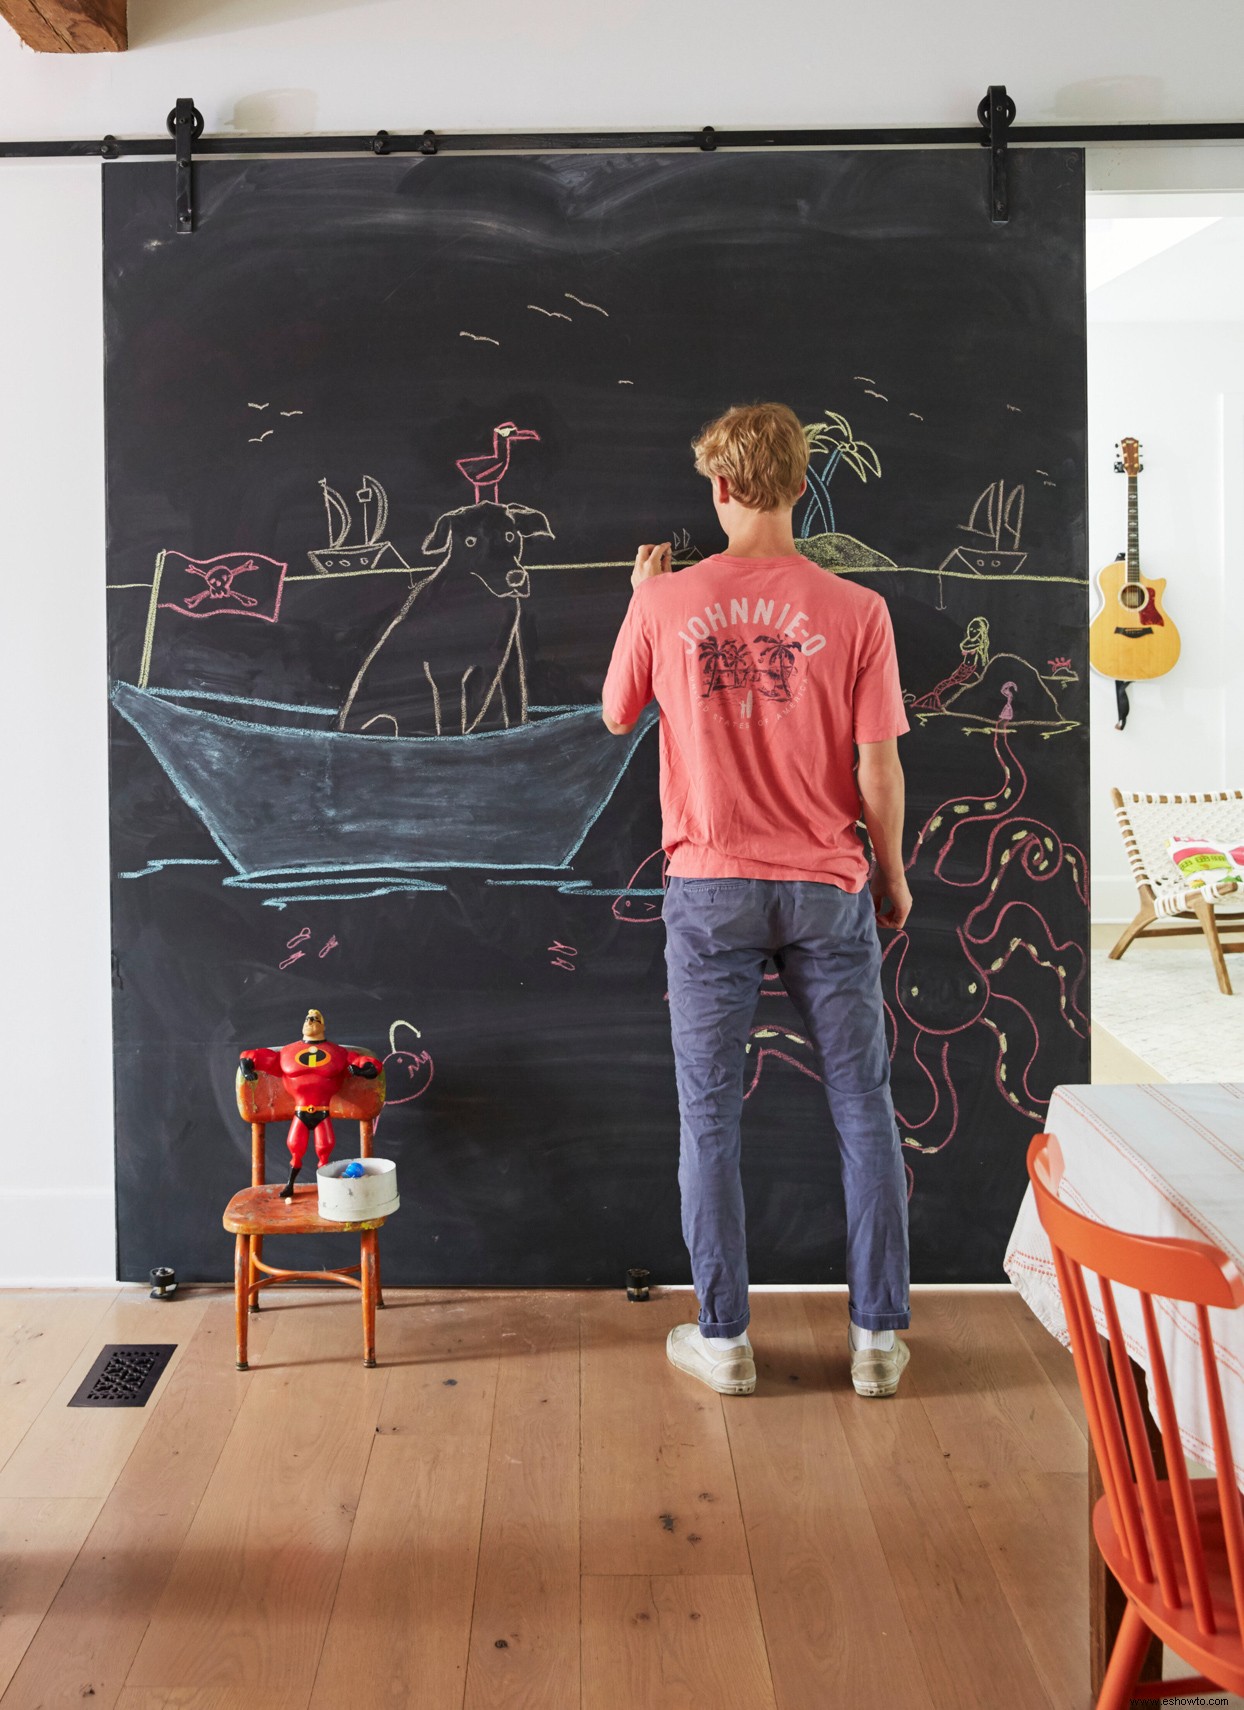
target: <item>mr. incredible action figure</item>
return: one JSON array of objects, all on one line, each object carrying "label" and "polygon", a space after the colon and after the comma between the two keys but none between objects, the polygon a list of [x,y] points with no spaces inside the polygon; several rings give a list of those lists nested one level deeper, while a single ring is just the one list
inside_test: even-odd
[{"label": "mr. incredible action figure", "polygon": [[257,1048],[240,1052],[240,1071],[245,1080],[257,1080],[260,1071],[279,1077],[296,1102],[296,1113],[286,1138],[292,1167],[280,1197],[290,1199],[312,1134],[319,1166],[326,1164],[334,1149],[335,1137],[329,1113],[330,1101],[351,1074],[372,1081],[382,1072],[382,1063],[370,1054],[350,1050],[325,1038],[325,1025],[321,1011],[310,1009],[303,1024],[302,1038],[279,1049]]}]

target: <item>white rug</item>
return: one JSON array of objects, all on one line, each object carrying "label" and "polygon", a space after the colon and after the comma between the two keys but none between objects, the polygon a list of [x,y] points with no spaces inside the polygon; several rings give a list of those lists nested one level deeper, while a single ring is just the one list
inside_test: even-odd
[{"label": "white rug", "polygon": [[1185,947],[1149,946],[1140,940],[1117,962],[1110,961],[1106,949],[1092,951],[1092,1019],[1167,1080],[1174,1083],[1244,1080],[1244,955],[1228,957],[1228,968],[1236,996],[1220,994],[1208,951],[1204,945]]}]

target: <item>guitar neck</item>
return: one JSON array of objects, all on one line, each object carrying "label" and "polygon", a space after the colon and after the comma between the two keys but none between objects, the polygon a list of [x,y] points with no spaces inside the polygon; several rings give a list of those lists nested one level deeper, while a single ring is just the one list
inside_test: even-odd
[{"label": "guitar neck", "polygon": [[1127,533],[1126,578],[1128,582],[1140,582],[1138,531],[1138,515],[1137,476],[1128,475],[1128,512]]}]

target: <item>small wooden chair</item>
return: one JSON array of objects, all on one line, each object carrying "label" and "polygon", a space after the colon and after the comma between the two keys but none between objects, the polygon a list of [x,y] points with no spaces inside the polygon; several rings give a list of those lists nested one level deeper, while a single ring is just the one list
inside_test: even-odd
[{"label": "small wooden chair", "polygon": [[[1188,886],[1168,856],[1165,843],[1170,836],[1204,836],[1233,844],[1244,841],[1244,790],[1164,795],[1125,793],[1112,787],[1112,801],[1139,894],[1139,911],[1109,952],[1110,959],[1119,959],[1138,936],[1180,936],[1205,934],[1220,991],[1226,995],[1234,995],[1224,954],[1244,951],[1244,943],[1222,943],[1221,933],[1244,931],[1244,915],[1216,914],[1216,902],[1244,902],[1244,893],[1231,885]],[[1174,925],[1176,918],[1195,919],[1195,924]]]},{"label": "small wooden chair", "polygon": [[[288,1280],[333,1281],[360,1289],[362,1298],[364,1365],[375,1367],[375,1310],[382,1305],[377,1233],[386,1217],[348,1224],[323,1219],[318,1212],[318,1189],[315,1181],[296,1183],[293,1199],[280,1198],[281,1184],[266,1184],[265,1146],[266,1124],[277,1121],[292,1122],[296,1105],[279,1077],[260,1071],[254,1081],[238,1074],[236,1086],[238,1110],[252,1130],[252,1186],[233,1196],[222,1217],[225,1229],[235,1234],[236,1369],[248,1370],[248,1311],[258,1311],[260,1290]],[[262,1258],[264,1236],[359,1233],[361,1257],[358,1265],[320,1271],[289,1270],[266,1265]],[[359,1122],[360,1157],[371,1157],[374,1124],[385,1102],[384,1074],[373,1080],[352,1077],[330,1102],[331,1118]],[[304,1165],[314,1173],[314,1147]]]},{"label": "small wooden chair", "polygon": [[[1105,1563],[1127,1597],[1127,1605],[1097,1701],[1097,1710],[1125,1710],[1135,1700],[1158,1700],[1223,1690],[1244,1693],[1244,1513],[1221,1388],[1209,1309],[1238,1310],[1244,1305],[1244,1280],[1227,1254],[1199,1240],[1129,1234],[1079,1214],[1057,1196],[1064,1167],[1056,1138],[1040,1133],[1030,1144],[1027,1161],[1038,1214],[1049,1239],[1092,1444],[1105,1492],[1092,1511],[1092,1530]],[[1216,1473],[1212,1478],[1189,1478],[1158,1321],[1165,1300],[1185,1303],[1181,1322],[1195,1321]],[[1115,1290],[1136,1291],[1144,1327],[1149,1382],[1169,1477],[1158,1478]],[[1200,1672],[1190,1678],[1138,1682],[1152,1634]],[[1086,1273],[1096,1280],[1091,1294]]]}]

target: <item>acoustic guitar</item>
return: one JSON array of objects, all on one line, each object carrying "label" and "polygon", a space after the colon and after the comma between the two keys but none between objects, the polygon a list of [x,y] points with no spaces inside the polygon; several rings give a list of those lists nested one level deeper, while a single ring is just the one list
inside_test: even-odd
[{"label": "acoustic guitar", "polygon": [[1152,679],[1168,673],[1179,658],[1181,645],[1178,631],[1162,606],[1166,580],[1145,578],[1139,569],[1137,479],[1141,470],[1139,441],[1131,436],[1120,441],[1116,472],[1128,475],[1128,529],[1126,554],[1102,570],[1096,580],[1102,603],[1089,631],[1090,664],[1103,676],[1126,682]]}]

